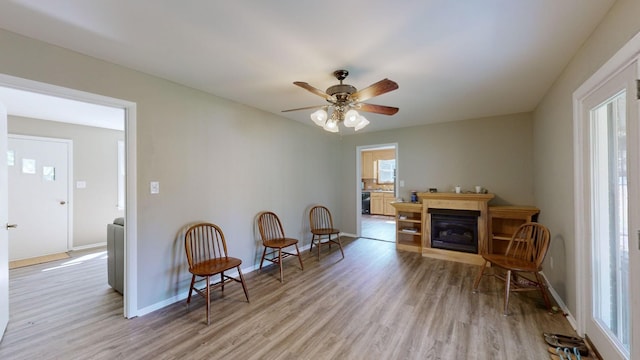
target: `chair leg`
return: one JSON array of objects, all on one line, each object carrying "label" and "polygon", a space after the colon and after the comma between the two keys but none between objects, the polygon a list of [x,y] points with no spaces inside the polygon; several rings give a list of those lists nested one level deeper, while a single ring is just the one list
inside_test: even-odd
[{"label": "chair leg", "polygon": [[322,241],[322,236],[318,236],[318,244],[317,248],[318,256],[318,261],[320,258],[320,252]]},{"label": "chair leg", "polygon": [[278,249],[278,261],[280,273],[280,281],[282,284],[283,280],[283,274],[282,257],[282,248]]},{"label": "chair leg", "polygon": [[224,290],[224,282],[225,284],[224,277],[224,272],[222,272],[220,273],[221,277],[221,291],[223,294]]},{"label": "chair leg", "polygon": [[194,286],[196,276],[194,275],[192,275],[192,278],[189,292],[187,300],[187,305],[189,305],[191,300],[191,297]]},{"label": "chair leg", "polygon": [[504,307],[504,311],[503,315],[506,316],[508,315],[508,308],[510,291],[511,279],[511,270],[507,270],[507,272],[505,282],[505,292]]},{"label": "chair leg", "polygon": [[316,235],[314,234],[312,234],[312,238],[309,251],[312,252],[313,247]]},{"label": "chair leg", "polygon": [[546,284],[541,276],[538,272],[535,272],[534,274],[538,283],[538,287],[541,293],[542,293],[543,299],[547,307],[548,311],[552,311],[552,306],[549,297],[548,297]]},{"label": "chair leg", "polygon": [[249,301],[249,297],[248,292],[243,274],[240,268],[240,266],[237,266],[237,268],[241,282],[243,288],[247,301],[248,303]]},{"label": "chair leg", "polygon": [[343,259],[344,257],[343,247],[342,247],[340,235],[338,234],[337,238],[337,242],[339,246],[342,256]]},{"label": "chair leg", "polygon": [[263,254],[261,258],[261,260],[259,270],[261,270],[263,265],[263,262],[265,258],[267,249],[268,248],[264,247]]},{"label": "chair leg", "polygon": [[206,276],[206,307],[207,325],[211,324],[210,323],[210,277],[208,276]]},{"label": "chair leg", "polygon": [[477,292],[477,289],[480,281],[486,268],[487,262],[486,260],[485,260],[474,282],[473,287],[473,292]]},{"label": "chair leg", "polygon": [[299,262],[301,266],[301,269],[304,270],[303,265],[303,264],[299,250],[297,244],[294,244],[296,249],[298,260],[299,258]]}]

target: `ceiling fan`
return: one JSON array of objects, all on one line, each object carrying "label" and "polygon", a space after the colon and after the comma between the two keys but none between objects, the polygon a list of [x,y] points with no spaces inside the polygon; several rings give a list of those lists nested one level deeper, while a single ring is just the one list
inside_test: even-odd
[{"label": "ceiling fan", "polygon": [[[333,132],[339,132],[338,124],[343,120],[346,127],[354,127],[356,131],[361,129],[370,123],[370,122],[356,111],[356,110],[387,115],[393,115],[398,112],[399,108],[387,106],[362,103],[369,99],[389,92],[398,89],[398,84],[392,80],[386,79],[377,82],[361,90],[357,90],[353,85],[343,84],[343,80],[348,76],[349,72],[346,70],[336,70],[333,74],[340,83],[329,87],[325,92],[314,87],[305,82],[296,81],[294,84],[308,91],[325,99],[330,105],[312,106],[286,110],[282,110],[285,112],[314,109],[319,109],[311,114],[311,119],[318,125],[323,127],[326,131]],[[330,116],[327,110],[332,110]]]}]

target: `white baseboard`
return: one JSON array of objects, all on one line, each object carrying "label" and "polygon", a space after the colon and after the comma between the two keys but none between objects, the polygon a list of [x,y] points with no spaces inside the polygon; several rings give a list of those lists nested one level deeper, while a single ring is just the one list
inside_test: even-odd
[{"label": "white baseboard", "polygon": [[541,276],[542,275],[547,285],[549,292],[557,303],[562,311],[568,322],[569,322],[573,329],[577,331],[577,322],[574,317],[568,309],[565,303],[564,303],[559,295],[551,285],[547,278],[543,272],[541,272]]}]

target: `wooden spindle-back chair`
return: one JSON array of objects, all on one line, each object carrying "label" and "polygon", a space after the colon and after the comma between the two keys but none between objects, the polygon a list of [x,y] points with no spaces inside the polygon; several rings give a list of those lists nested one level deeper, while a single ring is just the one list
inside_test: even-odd
[{"label": "wooden spindle-back chair", "polygon": [[[513,235],[504,254],[482,254],[484,262],[475,280],[473,287],[475,293],[483,275],[492,275],[504,280],[505,284],[504,315],[508,315],[509,294],[513,291],[539,290],[548,309],[551,310],[551,303],[547,293],[547,286],[540,273],[542,269],[542,264],[548,250],[550,242],[550,234],[548,229],[542,224],[530,222],[521,225]],[[484,274],[487,264],[506,271],[506,275],[502,275],[495,272],[491,274]],[[533,275],[533,280],[529,277],[518,277],[519,273],[528,273]]]},{"label": "wooden spindle-back chair", "polygon": [[[247,287],[240,266],[242,262],[239,258],[228,257],[226,240],[221,230],[217,225],[209,223],[199,223],[188,228],[185,237],[185,250],[189,267],[189,271],[192,275],[191,284],[187,301],[187,305],[190,304],[192,292],[195,291],[206,299],[206,306],[207,326],[210,322],[210,290],[219,287],[224,291],[224,285],[229,281],[241,282],[248,303],[249,297]],[[239,275],[238,278],[229,276],[224,272],[236,268]],[[210,277],[220,274],[220,282],[211,283]],[[206,281],[206,286],[198,289],[195,284],[201,281]],[[198,277],[203,278],[196,281]]]},{"label": "wooden spindle-back chair", "polygon": [[311,252],[314,245],[317,245],[318,259],[320,258],[320,251],[321,245],[328,245],[330,250],[332,242],[338,245],[342,254],[342,258],[344,258],[344,253],[340,239],[340,230],[335,228],[334,229],[332,216],[327,207],[319,205],[312,207],[309,213],[309,218],[312,237],[310,248]]},{"label": "wooden spindle-back chair", "polygon": [[[273,263],[278,264],[280,273],[280,282],[283,282],[283,273],[282,260],[287,257],[292,256],[297,256],[302,270],[304,270],[303,264],[297,244],[299,240],[292,238],[286,238],[283,228],[279,218],[275,213],[268,211],[260,214],[258,218],[258,224],[264,248],[260,264],[260,271],[262,268],[264,259]],[[283,249],[294,245],[296,253],[285,252]],[[273,256],[277,253],[277,257]]]}]

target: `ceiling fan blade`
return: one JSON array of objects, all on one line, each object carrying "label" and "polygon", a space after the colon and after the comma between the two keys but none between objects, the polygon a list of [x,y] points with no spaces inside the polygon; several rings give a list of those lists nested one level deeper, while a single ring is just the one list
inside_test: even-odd
[{"label": "ceiling fan blade", "polygon": [[303,88],[304,89],[327,100],[331,102],[335,102],[335,98],[321,90],[318,89],[312,86],[305,82],[294,82],[293,84]]},{"label": "ceiling fan blade", "polygon": [[328,105],[319,105],[317,106],[312,106],[299,108],[284,110],[281,112],[287,112],[303,110],[316,109],[318,109],[326,107]]},{"label": "ceiling fan blade", "polygon": [[351,94],[350,99],[355,102],[360,102],[365,101],[373,97],[378,96],[391,91],[398,89],[398,83],[388,79],[384,79],[380,81],[373,84],[368,87]]},{"label": "ceiling fan blade", "polygon": [[370,104],[361,103],[357,105],[358,109],[362,111],[387,115],[392,115],[396,114],[399,110],[399,108],[395,107],[391,107],[387,106]]}]

